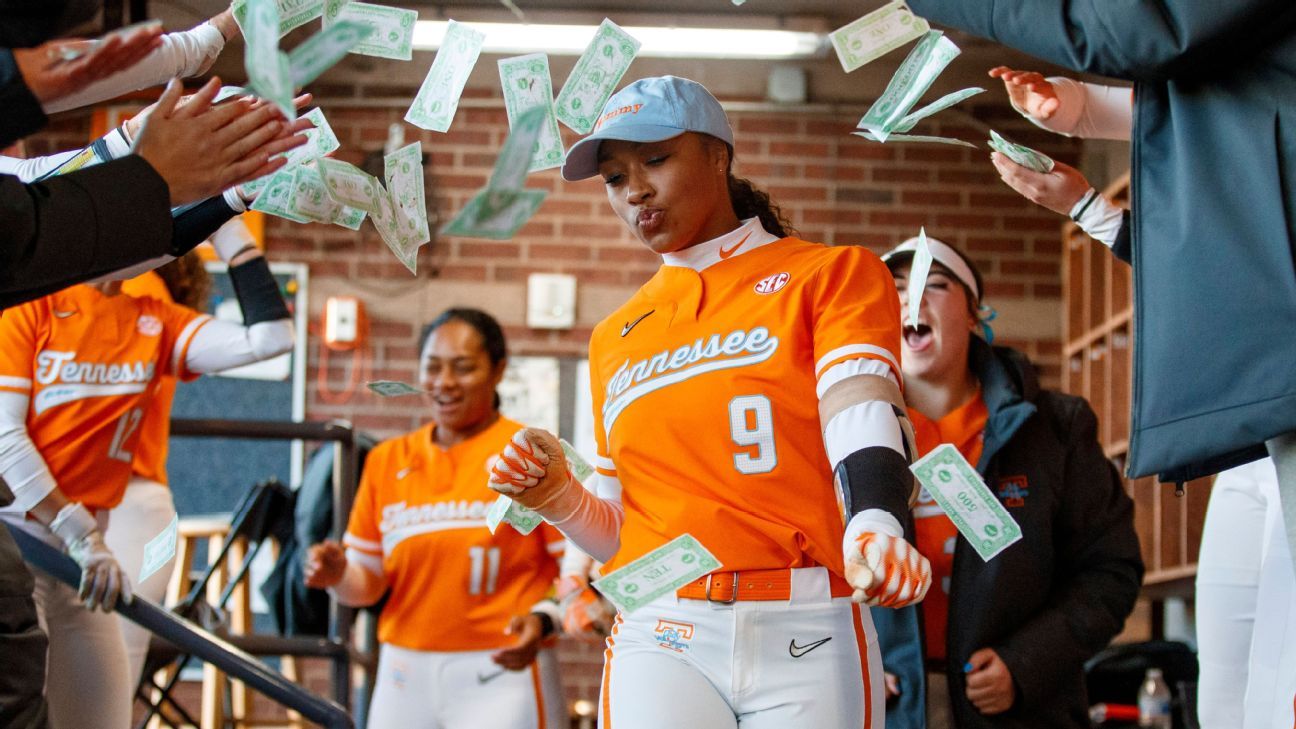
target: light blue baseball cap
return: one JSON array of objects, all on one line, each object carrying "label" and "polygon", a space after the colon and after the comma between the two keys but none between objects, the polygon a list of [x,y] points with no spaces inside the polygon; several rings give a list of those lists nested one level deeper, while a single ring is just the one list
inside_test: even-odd
[{"label": "light blue baseball cap", "polygon": [[721,106],[705,87],[695,81],[673,76],[662,76],[638,80],[613,95],[605,105],[592,133],[575,144],[568,153],[560,173],[565,180],[578,181],[598,174],[598,150],[602,141],[607,139],[638,142],[655,142],[672,138],[686,132],[699,132],[718,138],[733,146],[733,132]]}]

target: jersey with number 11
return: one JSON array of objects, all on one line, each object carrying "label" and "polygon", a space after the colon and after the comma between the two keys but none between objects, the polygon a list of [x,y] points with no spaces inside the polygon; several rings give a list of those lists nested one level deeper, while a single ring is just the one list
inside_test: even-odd
[{"label": "jersey with number 11", "polygon": [[843,520],[819,422],[817,385],[823,373],[852,358],[878,360],[898,379],[899,319],[898,298],[886,267],[870,251],[853,245],[836,248],[768,234],[754,218],[723,238],[698,245],[672,258],[624,305],[596,328],[591,338],[590,359],[599,473],[621,483],[626,518],[620,533],[621,549],[603,570],[605,574],[684,533],[692,534],[730,570],[823,566],[841,574]]}]

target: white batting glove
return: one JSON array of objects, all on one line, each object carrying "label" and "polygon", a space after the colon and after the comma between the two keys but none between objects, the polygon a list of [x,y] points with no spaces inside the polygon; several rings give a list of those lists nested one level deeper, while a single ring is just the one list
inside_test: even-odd
[{"label": "white batting glove", "polygon": [[552,523],[559,516],[564,518],[572,513],[584,489],[569,472],[567,461],[557,437],[541,429],[527,428],[517,432],[492,467],[488,486],[493,490],[509,496],[515,501],[535,511]]},{"label": "white batting glove", "polygon": [[97,608],[110,613],[116,606],[119,596],[128,605],[133,598],[131,583],[107,546],[94,518],[84,506],[78,503],[72,503],[62,508],[51,523],[49,528],[64,542],[68,554],[82,569],[78,598],[84,601],[88,611]]},{"label": "white batting glove", "polygon": [[852,600],[874,606],[897,608],[918,603],[924,598],[931,583],[931,569],[928,560],[904,539],[899,523],[891,515],[879,510],[868,510],[855,516],[848,525],[843,539],[846,579],[855,590]]}]

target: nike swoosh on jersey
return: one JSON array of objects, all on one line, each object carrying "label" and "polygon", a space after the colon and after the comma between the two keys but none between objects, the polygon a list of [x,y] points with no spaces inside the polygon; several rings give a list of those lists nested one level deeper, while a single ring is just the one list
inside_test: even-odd
[{"label": "nike swoosh on jersey", "polygon": [[722,246],[719,251],[719,255],[722,260],[727,259],[743,246],[750,236],[750,232],[735,245],[732,248],[726,249]]},{"label": "nike swoosh on jersey", "polygon": [[634,327],[644,319],[655,312],[655,309],[642,315],[632,322],[624,323],[621,335],[623,337],[627,336]]},{"label": "nike swoosh on jersey", "polygon": [[59,319],[64,319],[76,314],[78,310],[74,310],[76,309],[68,311],[59,311],[57,310],[53,311],[54,316]]},{"label": "nike swoosh on jersey", "polygon": [[395,474],[395,480],[402,480],[411,472],[412,468],[407,467],[402,469]]},{"label": "nike swoosh on jersey", "polygon": [[789,644],[789,654],[794,658],[799,658],[820,646],[831,640],[831,636],[802,646],[797,646],[793,638]]}]

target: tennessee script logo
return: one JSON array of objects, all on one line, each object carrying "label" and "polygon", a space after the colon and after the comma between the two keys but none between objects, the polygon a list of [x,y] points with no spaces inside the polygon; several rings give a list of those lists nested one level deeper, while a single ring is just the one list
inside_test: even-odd
[{"label": "tennessee script logo", "polygon": [[606,388],[606,401],[602,409],[605,433],[609,435],[618,416],[634,401],[655,391],[709,372],[758,364],[772,358],[779,345],[779,339],[770,335],[766,327],[755,327],[749,331],[737,329],[724,336],[715,333],[705,340],[701,338],[673,350],[667,349],[633,364],[628,358],[608,381]]},{"label": "tennessee script logo", "polygon": [[663,619],[659,619],[654,630],[654,634],[659,646],[680,653],[690,650],[695,630],[695,625]]},{"label": "tennessee script logo", "polygon": [[998,487],[998,497],[1007,508],[1025,507],[1025,499],[1029,494],[1029,487],[1026,475],[1001,478]]}]

